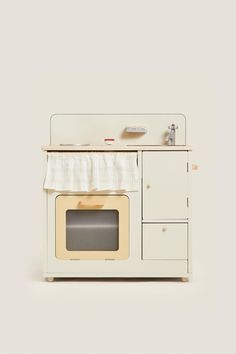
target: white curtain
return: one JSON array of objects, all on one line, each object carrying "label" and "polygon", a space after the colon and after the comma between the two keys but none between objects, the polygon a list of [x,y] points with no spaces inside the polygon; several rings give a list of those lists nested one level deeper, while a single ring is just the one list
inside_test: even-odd
[{"label": "white curtain", "polygon": [[121,190],[128,191],[138,191],[138,177],[137,154],[136,152],[67,152],[53,152],[48,154],[47,172],[45,180],[44,187],[46,189],[61,191],[85,192],[109,190],[110,191],[117,191]]}]

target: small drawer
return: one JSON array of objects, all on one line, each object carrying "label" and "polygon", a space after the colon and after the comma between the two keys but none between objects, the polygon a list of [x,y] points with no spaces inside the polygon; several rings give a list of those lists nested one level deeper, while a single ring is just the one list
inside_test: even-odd
[{"label": "small drawer", "polygon": [[174,224],[156,224],[143,224],[143,259],[172,260],[186,260],[188,257],[188,223]]}]

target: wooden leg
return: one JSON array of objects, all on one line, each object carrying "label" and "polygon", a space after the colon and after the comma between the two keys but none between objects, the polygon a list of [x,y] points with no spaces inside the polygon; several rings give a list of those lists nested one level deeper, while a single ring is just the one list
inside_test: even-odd
[{"label": "wooden leg", "polygon": [[46,277],[45,280],[49,282],[53,282],[54,281],[54,277]]},{"label": "wooden leg", "polygon": [[188,282],[189,280],[189,278],[185,277],[183,277],[181,278],[182,282]]}]

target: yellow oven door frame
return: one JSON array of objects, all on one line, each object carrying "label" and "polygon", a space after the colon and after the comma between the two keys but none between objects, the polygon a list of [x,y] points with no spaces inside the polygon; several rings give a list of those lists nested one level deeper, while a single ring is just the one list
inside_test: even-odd
[{"label": "yellow oven door frame", "polygon": [[[127,259],[129,256],[129,200],[128,196],[122,195],[68,195],[59,195],[56,198],[56,254],[57,259],[68,260],[85,259],[89,260],[106,259]],[[119,214],[118,236],[119,244],[118,250],[113,251],[75,251],[67,250],[66,245],[66,210],[117,210]]]}]

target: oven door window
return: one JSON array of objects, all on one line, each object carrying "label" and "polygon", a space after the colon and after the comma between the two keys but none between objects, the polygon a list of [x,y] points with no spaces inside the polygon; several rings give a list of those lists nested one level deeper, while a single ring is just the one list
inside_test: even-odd
[{"label": "oven door window", "polygon": [[94,260],[99,259],[103,260],[110,259],[127,259],[129,256],[129,200],[128,196],[124,195],[58,195],[55,201],[56,205],[55,222],[55,246],[56,258],[64,260],[81,260],[85,259]]},{"label": "oven door window", "polygon": [[66,249],[69,251],[117,251],[119,248],[119,236],[118,232],[119,224],[119,214],[117,210],[66,210]]}]

